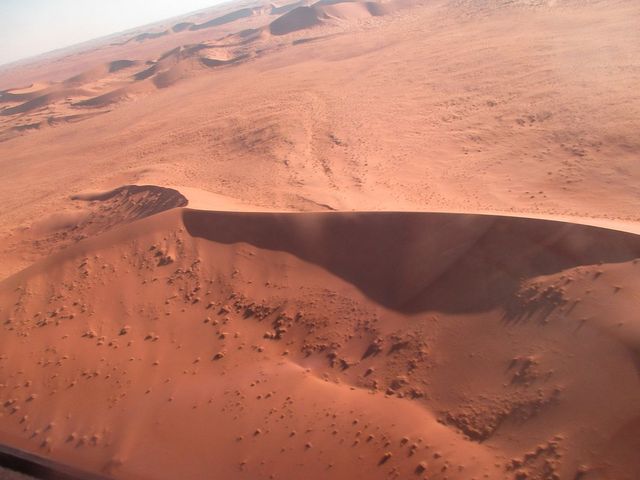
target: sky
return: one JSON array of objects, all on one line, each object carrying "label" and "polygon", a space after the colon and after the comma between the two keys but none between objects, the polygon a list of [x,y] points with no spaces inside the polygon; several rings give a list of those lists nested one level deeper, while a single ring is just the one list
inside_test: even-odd
[{"label": "sky", "polygon": [[222,0],[0,0],[0,65],[125,30],[204,8],[222,2]]}]

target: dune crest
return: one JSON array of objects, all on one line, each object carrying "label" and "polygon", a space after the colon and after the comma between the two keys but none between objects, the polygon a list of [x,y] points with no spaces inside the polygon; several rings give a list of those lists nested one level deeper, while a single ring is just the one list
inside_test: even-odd
[{"label": "dune crest", "polygon": [[[263,249],[285,251],[306,261],[315,263],[355,285],[376,302],[407,313],[429,310],[468,313],[489,310],[517,291],[523,278],[536,277],[584,265],[630,261],[640,256],[640,237],[633,234],[561,222],[482,215],[412,213],[290,214],[211,213],[187,210],[184,214],[185,227],[191,235],[226,244],[247,243]],[[378,258],[385,258],[385,262],[373,262]],[[459,294],[458,289],[468,292],[463,296]]]},{"label": "dune crest", "polygon": [[19,235],[13,248],[29,255],[34,260],[66,248],[84,239],[94,237],[110,230],[167,210],[186,206],[189,200],[173,189],[151,185],[127,185],[105,192],[76,194],[71,197],[73,204],[66,209],[38,219],[25,231]]}]

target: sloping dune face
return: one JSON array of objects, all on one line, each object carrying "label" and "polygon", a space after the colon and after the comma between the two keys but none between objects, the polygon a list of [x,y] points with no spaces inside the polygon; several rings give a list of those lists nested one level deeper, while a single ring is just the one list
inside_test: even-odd
[{"label": "sloping dune face", "polygon": [[181,193],[173,189],[151,185],[127,185],[105,192],[79,194],[72,196],[72,200],[80,200],[90,202],[100,202],[100,212],[104,218],[109,220],[110,226],[134,221],[174,208],[187,206],[188,201]]},{"label": "sloping dune face", "polygon": [[63,86],[74,86],[83,85],[100,79],[111,73],[115,73],[121,70],[135,66],[138,62],[130,60],[116,60],[100,66],[72,77],[63,82]]},{"label": "sloping dune face", "polygon": [[105,192],[79,194],[71,197],[73,201],[71,208],[48,215],[44,215],[33,222],[30,228],[15,237],[13,247],[8,247],[15,254],[29,257],[32,262],[87,238],[99,235],[122,225],[171,209],[186,206],[188,202],[186,198],[176,190],[152,185],[127,185]]},{"label": "sloping dune face", "polygon": [[338,1],[332,1],[328,2],[320,1],[310,6],[299,6],[284,14],[269,24],[269,32],[273,35],[279,36],[314,27],[322,24],[324,20],[337,19],[353,21],[374,16],[381,16],[389,13],[393,10],[389,6],[374,2]]},{"label": "sloping dune face", "polygon": [[304,29],[310,28],[320,24],[321,22],[318,11],[312,7],[302,6],[294,9],[273,21],[269,26],[270,33],[274,35],[283,35]]},{"label": "sloping dune face", "polygon": [[320,266],[355,285],[375,301],[389,308],[405,312],[436,310],[455,312],[468,312],[488,310],[498,305],[518,289],[521,279],[545,275],[581,265],[628,260],[640,255],[638,239],[635,235],[606,230],[596,231],[591,227],[540,220],[474,215],[395,213],[318,214],[306,216],[218,213],[209,222],[207,213],[185,212],[185,224],[190,234],[226,244],[245,242],[267,250],[282,250]]},{"label": "sloping dune face", "polygon": [[640,327],[634,309],[640,290],[640,237],[631,234],[558,222],[474,215],[398,213],[260,214],[173,210],[133,223],[78,244],[0,283],[0,373],[4,381],[0,389],[0,441],[88,472],[120,478],[219,478],[433,478],[466,479],[637,478]]},{"label": "sloping dune face", "polygon": [[34,86],[29,88],[5,91],[0,92],[0,102],[16,102],[32,100],[37,97],[41,96],[47,93],[52,89],[47,85],[40,85],[34,84]]},{"label": "sloping dune face", "polygon": [[189,26],[189,30],[199,30],[203,29],[210,28],[232,22],[242,18],[249,17],[258,13],[262,10],[256,7],[257,8],[245,8],[234,11],[220,17],[218,17],[204,23]]}]

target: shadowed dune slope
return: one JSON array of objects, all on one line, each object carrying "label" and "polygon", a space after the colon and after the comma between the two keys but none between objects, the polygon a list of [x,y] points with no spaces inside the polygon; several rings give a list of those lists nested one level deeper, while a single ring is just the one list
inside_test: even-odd
[{"label": "shadowed dune slope", "polygon": [[26,92],[22,93],[15,93],[10,91],[6,91],[0,92],[0,103],[19,102],[23,102],[35,99],[35,98],[40,97],[52,91],[51,87],[44,87],[46,88]]},{"label": "shadowed dune slope", "polygon": [[511,296],[518,288],[522,279],[549,274],[573,267],[604,262],[625,262],[640,256],[640,237],[632,234],[562,222],[495,216],[430,213],[366,213],[260,214],[187,211],[183,212],[185,226],[192,235],[221,243],[248,243],[263,249],[285,251],[305,260],[319,265],[355,285],[374,300],[390,308],[408,312],[435,310],[466,312],[489,310]]},{"label": "shadowed dune slope", "polygon": [[60,90],[56,90],[28,101],[20,105],[2,110],[0,114],[5,116],[21,114],[31,112],[45,107],[54,102],[65,99],[66,97],[74,95],[87,95],[86,91],[75,89],[62,89]]},{"label": "shadowed dune slope", "polygon": [[133,37],[125,42],[126,43],[133,41],[139,42],[143,42],[147,40],[151,40],[165,36],[169,34],[168,30],[158,32],[144,32]]},{"label": "shadowed dune slope", "polygon": [[182,23],[175,24],[172,28],[172,29],[175,33],[181,32],[189,28],[194,25],[192,22],[180,22]]},{"label": "shadowed dune slope", "polygon": [[[84,240],[0,282],[0,374],[4,380],[0,393],[0,442],[93,473],[125,479],[207,478],[211,470],[228,479],[308,478],[319,479],[386,478],[431,478],[468,479],[637,478],[638,373],[640,327],[632,312],[638,285],[639,236],[558,222],[474,215],[399,213],[231,213],[173,209]],[[82,198],[112,202],[126,189]]]},{"label": "shadowed dune slope", "polygon": [[279,6],[271,3],[270,10],[270,15],[281,15],[286,13],[300,6],[303,6],[306,2],[303,0],[285,4]]},{"label": "shadowed dune slope", "polygon": [[240,19],[249,17],[262,12],[262,8],[257,7],[255,8],[245,8],[234,11],[200,24],[190,25],[189,30],[195,31],[210,28],[232,22]]},{"label": "shadowed dune slope", "polygon": [[285,35],[293,32],[310,28],[320,25],[326,20],[333,19],[339,19],[349,21],[355,21],[359,19],[375,16],[381,16],[389,13],[393,10],[389,6],[374,2],[342,1],[321,1],[309,6],[299,6],[287,12],[269,24],[269,32],[274,35]]},{"label": "shadowed dune slope", "polygon": [[312,7],[302,6],[294,9],[275,20],[269,25],[270,33],[274,35],[283,35],[315,26],[321,24],[321,20],[317,11]]},{"label": "shadowed dune slope", "polygon": [[236,57],[230,57],[226,58],[222,56],[224,58],[206,57],[201,57],[200,62],[204,65],[208,67],[215,67],[237,63],[249,57],[247,55],[240,55]]}]

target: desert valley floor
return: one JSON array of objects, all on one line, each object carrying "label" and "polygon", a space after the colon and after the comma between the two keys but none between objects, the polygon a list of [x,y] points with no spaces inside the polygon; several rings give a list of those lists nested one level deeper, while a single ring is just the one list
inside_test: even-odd
[{"label": "desert valley floor", "polygon": [[634,0],[477,0],[305,1],[277,4],[241,0],[0,68],[0,452],[14,452],[80,479],[262,479],[637,480],[640,476],[640,129],[640,3]]}]

